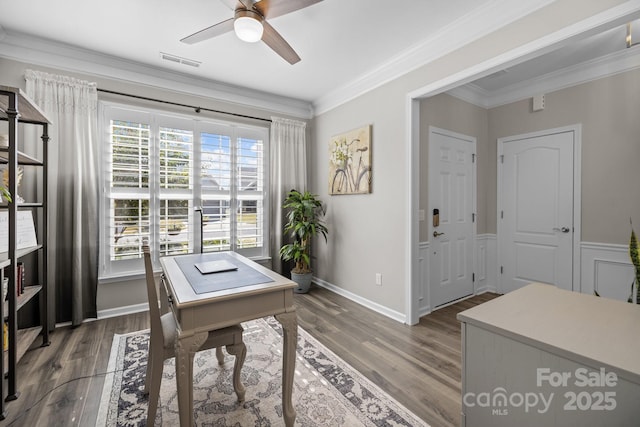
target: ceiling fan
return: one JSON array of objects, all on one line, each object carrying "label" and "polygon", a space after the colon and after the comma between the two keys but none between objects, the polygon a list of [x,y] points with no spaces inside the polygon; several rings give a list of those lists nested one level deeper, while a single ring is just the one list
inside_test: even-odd
[{"label": "ceiling fan", "polygon": [[179,41],[189,44],[194,44],[223,34],[233,30],[242,41],[252,42],[263,41],[273,50],[290,64],[296,64],[301,58],[282,36],[267,22],[267,18],[274,18],[312,5],[323,0],[222,0],[228,5],[235,10],[234,17],[223,21],[199,31]]}]

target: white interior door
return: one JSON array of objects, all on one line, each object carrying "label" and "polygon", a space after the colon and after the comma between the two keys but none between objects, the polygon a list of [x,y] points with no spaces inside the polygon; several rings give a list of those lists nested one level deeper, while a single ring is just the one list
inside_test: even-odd
[{"label": "white interior door", "polygon": [[[473,246],[475,230],[475,169],[474,165],[476,142],[474,138],[431,127],[429,133],[429,176],[428,180],[429,204],[429,250],[429,283],[431,307],[436,307],[464,297],[473,294]],[[434,212],[437,208],[439,220],[434,223]]]},{"label": "white interior door", "polygon": [[574,193],[574,157],[575,131],[566,129],[547,133],[517,136],[498,140],[498,160],[501,204],[498,208],[501,286],[505,293],[519,288],[531,282],[541,282],[572,290],[573,277]]}]

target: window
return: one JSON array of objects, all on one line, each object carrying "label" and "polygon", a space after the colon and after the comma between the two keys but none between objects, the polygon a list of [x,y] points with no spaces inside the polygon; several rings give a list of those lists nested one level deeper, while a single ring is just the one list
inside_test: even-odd
[{"label": "window", "polygon": [[124,276],[143,272],[142,255],[142,239],[148,239],[156,257],[203,251],[207,252],[232,250],[249,257],[268,257],[266,178],[267,174],[268,129],[230,123],[197,120],[182,116],[172,116],[154,111],[137,109],[108,103],[101,103],[104,134],[104,184],[101,235],[101,277]]}]

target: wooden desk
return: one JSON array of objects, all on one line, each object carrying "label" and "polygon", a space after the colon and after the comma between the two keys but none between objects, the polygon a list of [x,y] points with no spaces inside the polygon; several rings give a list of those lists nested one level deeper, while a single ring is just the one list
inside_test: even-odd
[{"label": "wooden desk", "polygon": [[229,252],[232,258],[269,277],[271,282],[197,294],[176,261],[177,259],[198,260],[203,254],[187,255],[175,257],[165,257],[160,259],[164,276],[164,286],[169,304],[178,324],[178,338],[176,344],[176,376],[180,423],[182,427],[193,427],[193,389],[189,386],[193,373],[193,359],[195,353],[204,342],[209,331],[251,320],[272,315],[281,323],[284,331],[282,397],[283,414],[286,426],[293,426],[296,414],[291,401],[297,339],[297,321],[293,298],[295,283],[234,252]]}]

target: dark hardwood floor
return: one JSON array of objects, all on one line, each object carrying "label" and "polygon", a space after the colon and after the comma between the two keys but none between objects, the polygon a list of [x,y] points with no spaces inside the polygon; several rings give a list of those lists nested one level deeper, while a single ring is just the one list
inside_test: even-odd
[{"label": "dark hardwood floor", "polygon": [[459,426],[461,409],[461,355],[460,324],[456,318],[457,313],[494,298],[497,294],[482,294],[441,309],[421,318],[419,324],[414,326],[405,325],[367,309],[352,301],[321,288],[312,288],[309,294],[295,296],[299,325],[360,372],[433,427],[444,426]]},{"label": "dark hardwood floor", "polygon": [[[450,305],[422,318],[419,324],[411,327],[397,322],[322,288],[313,287],[309,293],[295,296],[299,325],[409,409],[432,426],[458,426],[460,422],[461,400],[460,396],[461,364],[460,324],[456,319],[457,313],[494,298],[496,294],[484,294]],[[113,335],[149,328],[147,312],[85,323],[77,328],[66,327],[56,329],[51,335],[51,346],[42,348],[35,346],[26,353],[18,367],[20,398],[6,404],[7,419],[0,421],[0,426],[94,426],[99,405]]]}]

